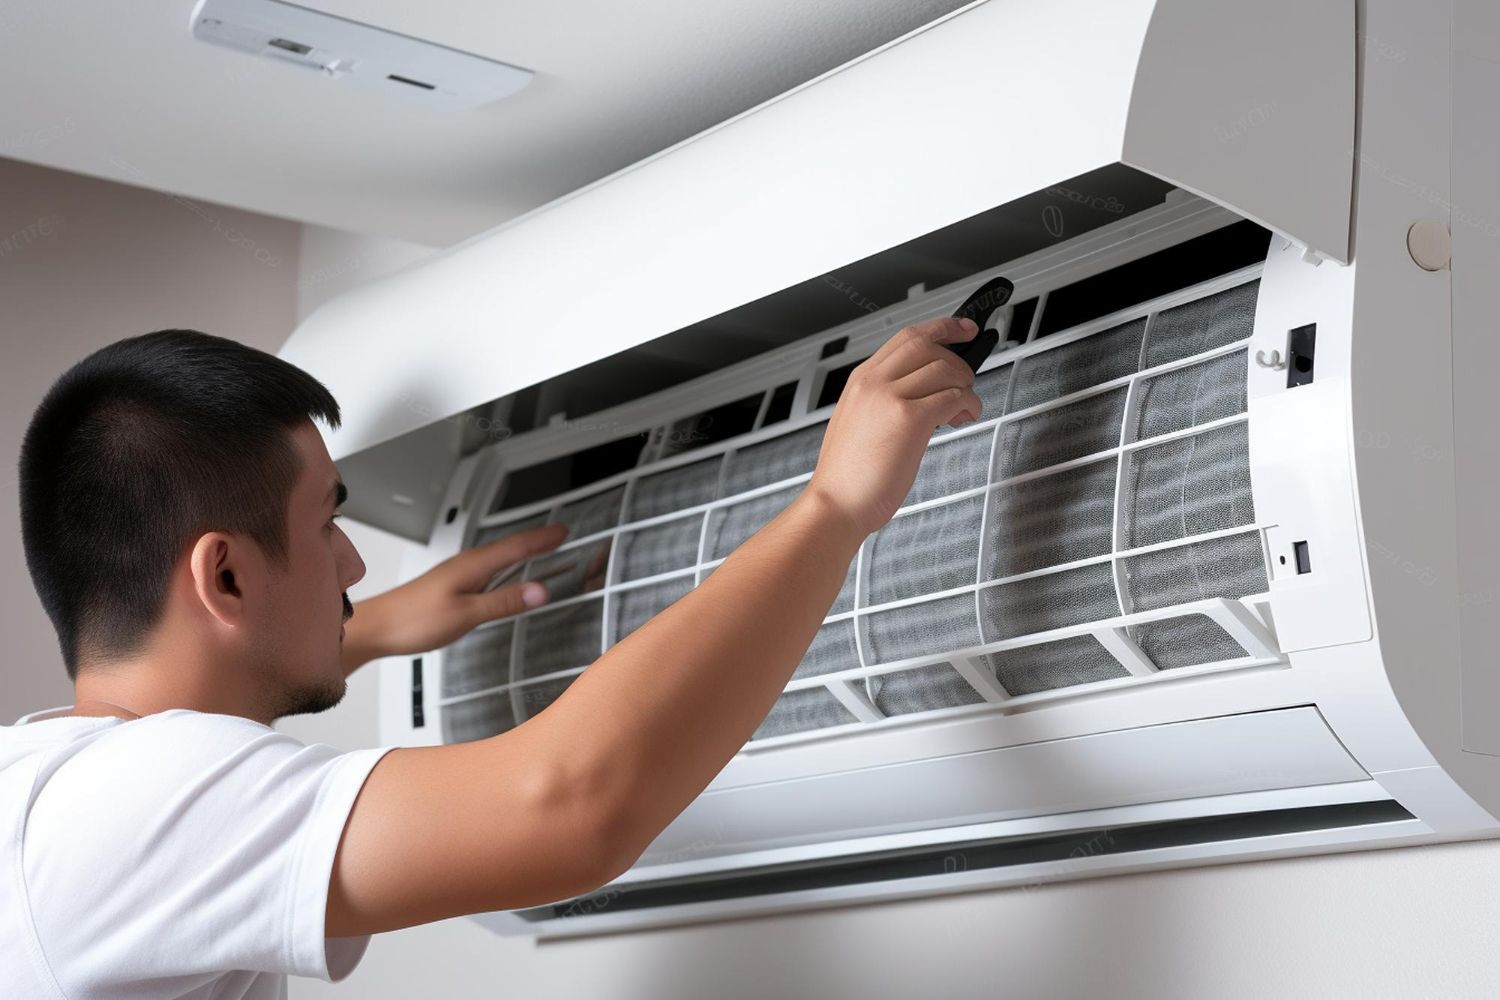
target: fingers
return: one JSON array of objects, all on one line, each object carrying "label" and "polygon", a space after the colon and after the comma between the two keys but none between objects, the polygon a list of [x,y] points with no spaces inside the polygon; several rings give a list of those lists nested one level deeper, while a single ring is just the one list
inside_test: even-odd
[{"label": "fingers", "polygon": [[518,614],[527,609],[541,605],[547,598],[546,588],[540,583],[534,581],[525,583],[517,583],[470,597],[475,616],[475,625]]},{"label": "fingers", "polygon": [[[971,321],[945,317],[911,325],[903,329],[884,344],[868,362],[872,371],[893,381],[919,368],[925,361],[935,357],[934,345],[969,342],[978,334],[978,326]],[[954,354],[944,348],[946,354]]]},{"label": "fingers", "polygon": [[941,353],[949,356],[934,358],[916,370],[896,381],[893,386],[899,396],[909,399],[921,399],[951,386],[970,388],[974,381],[973,372],[947,348],[937,348]]},{"label": "fingers", "polygon": [[971,388],[950,385],[914,402],[925,421],[935,428],[948,423],[958,424],[967,423],[971,419],[978,419],[982,410],[982,401]]},{"label": "fingers", "polygon": [[453,559],[461,578],[459,584],[461,588],[478,589],[486,585],[495,573],[537,555],[554,549],[565,539],[568,530],[566,525],[555,524],[515,533],[463,552]]}]

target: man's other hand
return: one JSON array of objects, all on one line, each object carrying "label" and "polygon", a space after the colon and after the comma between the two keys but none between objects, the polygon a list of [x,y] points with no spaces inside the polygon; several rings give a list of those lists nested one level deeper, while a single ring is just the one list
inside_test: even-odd
[{"label": "man's other hand", "polygon": [[355,605],[355,613],[346,626],[343,659],[347,673],[379,657],[418,653],[446,646],[482,623],[511,616],[547,601],[546,587],[538,582],[515,582],[489,591],[485,589],[496,574],[557,547],[568,533],[565,525],[549,525],[510,535],[475,548],[462,551],[409,582]]}]

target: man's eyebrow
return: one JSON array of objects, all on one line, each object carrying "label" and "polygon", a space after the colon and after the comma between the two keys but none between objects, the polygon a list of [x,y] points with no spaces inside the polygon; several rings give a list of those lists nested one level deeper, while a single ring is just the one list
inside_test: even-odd
[{"label": "man's eyebrow", "polygon": [[330,499],[334,501],[335,508],[343,506],[347,499],[348,493],[346,486],[341,480],[335,480],[325,500],[326,504]]}]

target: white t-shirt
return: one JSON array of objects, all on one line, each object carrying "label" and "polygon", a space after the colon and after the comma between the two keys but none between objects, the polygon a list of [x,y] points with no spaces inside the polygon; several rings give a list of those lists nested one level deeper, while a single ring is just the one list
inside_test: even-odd
[{"label": "white t-shirt", "polygon": [[343,753],[324,745],[309,745],[246,718],[173,710],[136,719],[58,717],[0,728],[0,996],[44,1000],[141,1000],[163,998],[258,1000],[285,997],[287,974],[337,981],[354,970],[370,938],[327,939],[323,928],[332,863],[349,811],[370,770],[389,748]]}]

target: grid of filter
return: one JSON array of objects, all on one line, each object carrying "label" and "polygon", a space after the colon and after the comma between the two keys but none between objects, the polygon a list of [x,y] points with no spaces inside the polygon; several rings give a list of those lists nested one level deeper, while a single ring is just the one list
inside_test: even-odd
[{"label": "grid of filter", "polygon": [[[1213,598],[1233,600],[1268,589],[1250,489],[1245,385],[1257,282],[1253,279],[1076,339],[1061,337],[980,374],[975,386],[985,405],[984,424],[936,430],[901,513],[867,540],[791,682],[753,740],[1003,700],[1130,676],[1122,644],[1140,669],[1164,670],[1246,658],[1247,650],[1200,608],[1175,616],[1164,610]],[[816,463],[825,425],[815,422],[694,459],[647,465],[552,509],[483,528],[475,543],[551,521],[570,525],[567,546],[530,562],[523,577],[547,582],[552,600],[544,608],[475,631],[446,650],[442,682],[444,736],[450,742],[493,735],[545,709],[592,660],[690,591],[715,565],[792,502]],[[1162,612],[1114,633],[1113,651],[1091,632],[1050,639],[1045,634],[1138,612]]]}]

